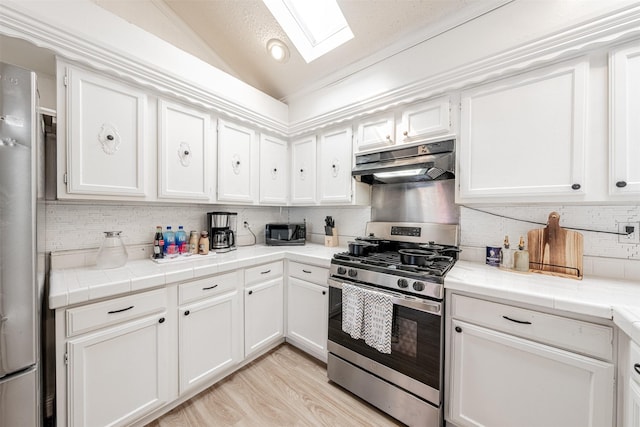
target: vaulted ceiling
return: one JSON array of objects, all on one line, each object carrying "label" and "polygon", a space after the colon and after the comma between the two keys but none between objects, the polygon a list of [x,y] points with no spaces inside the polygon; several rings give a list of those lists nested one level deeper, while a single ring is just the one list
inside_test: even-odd
[{"label": "vaulted ceiling", "polygon": [[[261,0],[92,0],[98,5],[234,76],[277,99],[286,101],[289,96],[329,84],[478,16],[511,0],[337,0],[354,34],[354,38],[335,50],[307,64],[296,50],[282,29]],[[266,42],[273,38],[279,38],[289,46],[291,53],[287,63],[277,63],[266,52]]]}]

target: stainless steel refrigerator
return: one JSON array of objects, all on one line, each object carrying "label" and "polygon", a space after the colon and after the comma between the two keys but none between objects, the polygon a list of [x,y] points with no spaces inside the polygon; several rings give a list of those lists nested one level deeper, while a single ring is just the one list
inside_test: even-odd
[{"label": "stainless steel refrigerator", "polygon": [[40,335],[40,315],[46,270],[44,258],[44,166],[43,139],[37,106],[38,98],[35,73],[8,64],[0,63],[1,90],[0,95],[0,427],[25,426],[40,426],[42,422],[41,400]]}]

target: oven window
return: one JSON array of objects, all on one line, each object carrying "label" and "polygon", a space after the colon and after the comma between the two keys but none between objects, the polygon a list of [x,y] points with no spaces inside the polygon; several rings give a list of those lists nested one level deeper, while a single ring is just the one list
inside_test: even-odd
[{"label": "oven window", "polygon": [[435,389],[440,389],[441,349],[442,317],[405,307],[394,305],[392,335],[391,354],[384,354],[367,345],[363,339],[355,340],[342,330],[342,293],[340,289],[330,287],[329,302],[329,319],[328,330],[329,340],[389,367],[429,386]]}]

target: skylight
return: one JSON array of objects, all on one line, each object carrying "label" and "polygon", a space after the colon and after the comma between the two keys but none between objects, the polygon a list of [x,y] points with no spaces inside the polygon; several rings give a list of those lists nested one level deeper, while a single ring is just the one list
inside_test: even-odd
[{"label": "skylight", "polygon": [[263,1],[307,63],[312,61],[325,54],[353,38],[353,34],[344,16],[335,0],[263,0]]}]

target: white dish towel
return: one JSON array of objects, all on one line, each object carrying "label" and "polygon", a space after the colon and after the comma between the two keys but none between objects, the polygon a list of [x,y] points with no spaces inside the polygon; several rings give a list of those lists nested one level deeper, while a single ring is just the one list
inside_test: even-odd
[{"label": "white dish towel", "polygon": [[391,297],[383,293],[344,283],[342,287],[343,314],[342,319],[342,330],[355,339],[364,339],[366,344],[383,353],[391,354],[391,343],[393,316],[393,303]]},{"label": "white dish towel", "polygon": [[363,338],[363,333],[364,295],[364,291],[361,287],[343,283],[342,286],[342,330],[353,338],[358,339]]},{"label": "white dish towel", "polygon": [[382,353],[391,354],[392,322],[393,324],[393,303],[391,297],[383,293],[371,290],[365,290],[364,313],[364,337],[365,343]]}]

